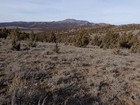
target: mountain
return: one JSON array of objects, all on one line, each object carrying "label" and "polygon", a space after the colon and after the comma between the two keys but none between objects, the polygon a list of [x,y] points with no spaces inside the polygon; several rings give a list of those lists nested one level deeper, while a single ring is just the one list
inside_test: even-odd
[{"label": "mountain", "polygon": [[81,25],[85,25],[92,24],[90,22],[82,20],[70,19],[66,19],[62,21],[57,21],[60,23],[73,23]]},{"label": "mountain", "polygon": [[91,26],[89,27],[94,26],[100,25],[102,24],[97,24],[82,20],[70,19],[67,19],[60,21],[44,22],[19,22],[21,21],[17,22],[8,22],[0,23],[0,27],[4,27],[11,28],[16,27],[27,30],[30,29],[46,30],[51,30],[55,29],[59,30],[64,29],[71,29],[83,26],[89,26],[87,27]]}]

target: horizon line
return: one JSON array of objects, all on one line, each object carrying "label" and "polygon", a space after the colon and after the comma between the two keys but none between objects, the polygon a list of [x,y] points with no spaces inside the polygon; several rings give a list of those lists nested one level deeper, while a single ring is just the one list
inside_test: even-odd
[{"label": "horizon line", "polygon": [[35,20],[31,21],[25,20],[20,20],[6,21],[0,21],[0,23],[7,23],[20,22],[28,22],[26,23],[35,22],[39,22],[37,23],[42,22],[42,23],[45,22],[47,23],[48,22],[56,22],[63,21],[69,19],[80,21],[86,21],[90,23],[99,24],[104,24],[115,25],[119,26],[120,25],[136,25],[140,24],[140,23],[134,23],[136,22],[131,23],[133,22],[129,23],[116,24],[104,22],[95,22],[87,20],[82,19],[68,18],[64,18],[66,19],[54,20],[45,20],[47,21],[43,20],[44,21],[40,20]]}]

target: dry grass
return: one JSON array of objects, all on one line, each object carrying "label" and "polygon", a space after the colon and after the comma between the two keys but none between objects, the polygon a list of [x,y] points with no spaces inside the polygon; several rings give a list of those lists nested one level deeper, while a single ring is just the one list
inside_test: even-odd
[{"label": "dry grass", "polygon": [[0,93],[0,105],[29,105],[66,105],[116,105],[139,105],[140,101],[140,62],[140,54],[135,54],[126,49],[111,49],[105,50],[98,48],[93,47],[87,48],[79,48],[72,46],[59,43],[59,53],[54,52],[55,43],[42,43],[38,42],[36,47],[33,47],[27,50],[24,49],[27,43],[28,42],[21,42],[21,51],[12,51],[8,45],[8,40],[0,39],[0,74],[4,74],[0,76],[0,86],[1,84]]}]

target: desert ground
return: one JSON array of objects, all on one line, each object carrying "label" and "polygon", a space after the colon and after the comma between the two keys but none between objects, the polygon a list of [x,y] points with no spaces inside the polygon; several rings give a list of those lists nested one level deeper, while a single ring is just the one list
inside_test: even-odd
[{"label": "desert ground", "polygon": [[27,42],[22,40],[21,45],[21,51],[15,51],[11,50],[10,45],[10,41],[7,39],[0,39],[0,105],[139,105],[140,103],[140,54],[136,53],[132,53],[127,49],[119,49],[119,51],[116,49],[102,49],[95,46],[89,45],[85,48],[74,47],[73,45],[66,45],[62,43],[58,43],[59,53],[54,52],[55,47],[55,43],[51,43],[37,42],[37,46],[33,47],[27,48]]}]

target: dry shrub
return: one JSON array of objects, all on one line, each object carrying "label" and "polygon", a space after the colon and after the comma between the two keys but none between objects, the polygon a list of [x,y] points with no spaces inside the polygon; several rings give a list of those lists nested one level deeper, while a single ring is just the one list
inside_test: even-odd
[{"label": "dry shrub", "polygon": [[140,44],[138,44],[134,45],[131,49],[131,52],[136,53],[140,53]]},{"label": "dry shrub", "polygon": [[12,39],[11,44],[11,48],[12,50],[16,50],[19,51],[20,49],[20,41],[19,43],[20,37],[19,39],[20,34],[20,30],[19,29],[15,29],[11,32],[10,36],[11,34],[11,41]]},{"label": "dry shrub", "polygon": [[89,44],[90,40],[90,36],[83,32],[81,32],[75,36],[75,41],[74,45],[78,47],[85,47]]},{"label": "dry shrub", "polygon": [[19,73],[16,73],[13,79],[12,80],[11,84],[9,86],[9,90],[8,92],[10,96],[9,98],[10,98],[9,104],[14,105],[36,105],[40,102],[42,103],[44,99],[43,97],[47,96],[46,95],[46,91],[45,93],[44,89],[41,89],[40,86],[35,86],[33,81],[29,81],[31,82],[24,80],[26,79],[22,79]]},{"label": "dry shrub", "polygon": [[28,46],[31,47],[36,47],[37,45],[35,41],[30,41],[29,39],[28,44]]},{"label": "dry shrub", "polygon": [[122,35],[119,39],[119,47],[123,48],[127,48],[130,49],[132,47],[135,42],[134,41],[134,36],[131,34],[126,34],[126,33]]},{"label": "dry shrub", "polygon": [[119,47],[124,48],[131,49],[131,52],[138,53],[136,52],[140,53],[140,39],[139,41],[138,36],[135,36],[131,33],[127,34],[126,34],[122,36],[121,37],[119,41]]},{"label": "dry shrub", "polygon": [[1,29],[0,30],[0,38],[5,38],[6,39],[9,33],[9,32],[10,31],[5,28]]},{"label": "dry shrub", "polygon": [[120,37],[121,36],[117,33],[112,32],[108,32],[105,36],[102,37],[102,42],[101,47],[104,48],[114,48],[118,46],[118,41]]},{"label": "dry shrub", "polygon": [[30,47],[36,47],[37,45],[35,41],[36,38],[34,32],[32,31],[29,36],[28,45]]},{"label": "dry shrub", "polygon": [[92,45],[96,46],[100,46],[102,42],[101,36],[95,35],[92,42]]},{"label": "dry shrub", "polygon": [[56,44],[55,42],[55,46],[53,50],[55,53],[60,53],[60,49],[57,42]]},{"label": "dry shrub", "polygon": [[11,47],[13,51],[14,50],[19,51],[20,49],[20,42],[19,42],[15,40],[13,40],[12,43]]},{"label": "dry shrub", "polygon": [[121,53],[119,48],[114,48],[112,52],[114,53],[112,54],[118,55],[122,54]]},{"label": "dry shrub", "polygon": [[115,50],[118,48],[122,48],[131,49],[132,52],[136,53],[138,52],[139,54],[140,50],[140,41],[138,37],[138,36],[132,34],[132,33],[125,34],[127,33],[125,33],[122,35],[117,34],[119,33],[109,32],[105,35],[103,36],[98,36],[96,35],[93,40],[93,43],[91,44],[95,45],[99,46],[99,47],[107,49],[109,48],[113,49],[116,48],[113,52],[114,54],[118,54],[120,52]]},{"label": "dry shrub", "polygon": [[51,32],[48,37],[49,41],[48,39],[48,42],[55,42],[56,44],[57,37],[56,39],[56,34],[52,32]]}]

